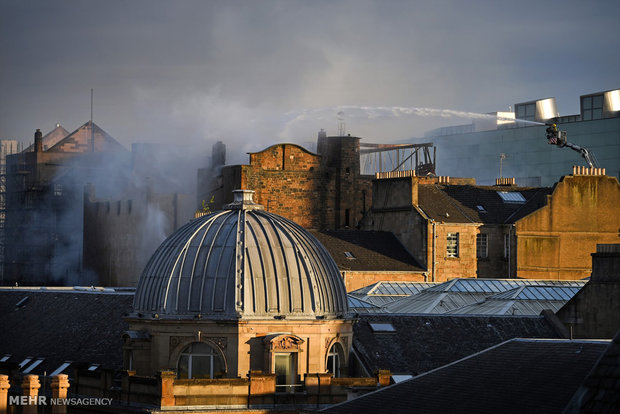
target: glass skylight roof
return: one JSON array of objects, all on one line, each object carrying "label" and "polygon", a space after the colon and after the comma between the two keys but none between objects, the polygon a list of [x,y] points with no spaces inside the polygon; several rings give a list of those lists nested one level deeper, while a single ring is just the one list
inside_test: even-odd
[{"label": "glass skylight roof", "polygon": [[349,308],[376,308],[378,309],[379,307],[354,297],[350,295],[348,295],[348,304]]},{"label": "glass skylight roof", "polygon": [[425,289],[435,285],[435,283],[423,282],[379,282],[368,291],[367,295],[371,296],[371,295],[375,296],[379,295],[386,296],[409,296],[420,292]]},{"label": "glass skylight roof", "polygon": [[44,358],[38,358],[23,371],[23,374],[28,374],[35,368],[40,364],[43,362]]},{"label": "glass skylight roof", "polygon": [[553,288],[557,287],[568,286],[575,287],[578,291],[585,283],[585,281],[548,281],[521,279],[455,279],[427,289],[430,292],[459,292],[482,293],[498,293],[505,292],[509,290],[524,286],[540,286]]},{"label": "glass skylight roof", "polygon": [[373,332],[397,332],[391,323],[386,323],[370,322],[369,324]]},{"label": "glass skylight roof", "polygon": [[71,362],[65,362],[53,372],[50,375],[50,377],[53,377],[61,373],[70,366]]},{"label": "glass skylight roof", "polygon": [[580,287],[566,286],[522,286],[522,287],[510,290],[497,295],[492,296],[490,299],[507,299],[528,300],[569,301],[580,289]]},{"label": "glass skylight roof", "polygon": [[505,203],[524,203],[527,201],[526,200],[523,195],[519,192],[513,192],[497,191],[498,194],[502,199]]}]

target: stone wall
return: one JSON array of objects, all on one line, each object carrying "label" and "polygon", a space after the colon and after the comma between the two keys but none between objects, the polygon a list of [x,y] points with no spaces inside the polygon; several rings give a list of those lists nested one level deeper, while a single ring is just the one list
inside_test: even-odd
[{"label": "stone wall", "polygon": [[564,280],[574,280],[589,277],[592,268],[590,254],[595,251],[597,243],[613,243],[618,241],[618,230],[620,226],[620,185],[615,177],[587,175],[564,176],[556,186],[546,205],[531,214],[516,222],[516,229],[518,256],[517,261],[517,277]]}]

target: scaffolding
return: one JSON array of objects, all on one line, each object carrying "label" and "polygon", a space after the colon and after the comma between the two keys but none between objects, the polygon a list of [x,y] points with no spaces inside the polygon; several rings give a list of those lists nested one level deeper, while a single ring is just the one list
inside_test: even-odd
[{"label": "scaffolding", "polygon": [[6,156],[20,152],[20,146],[17,140],[0,140],[0,284],[3,284],[4,278],[5,242],[5,231],[6,209]]},{"label": "scaffolding", "polygon": [[432,143],[412,144],[386,144],[360,143],[360,162],[362,174],[369,175],[373,175],[379,172],[414,171],[418,176],[431,175],[435,175],[436,171],[436,148]]}]

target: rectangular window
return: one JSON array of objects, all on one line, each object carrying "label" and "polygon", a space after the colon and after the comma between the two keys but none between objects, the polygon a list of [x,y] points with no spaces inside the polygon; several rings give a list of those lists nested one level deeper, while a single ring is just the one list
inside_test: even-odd
[{"label": "rectangular window", "polygon": [[508,258],[510,254],[510,241],[509,234],[504,234],[504,258]]},{"label": "rectangular window", "polygon": [[447,257],[459,257],[459,233],[447,233]]},{"label": "rectangular window", "polygon": [[603,103],[603,94],[597,95],[582,97],[581,104],[581,108],[582,120],[602,119]]},{"label": "rectangular window", "polygon": [[479,258],[487,258],[488,256],[488,236],[487,234],[479,233],[481,234],[477,234],[476,238],[477,256]]}]

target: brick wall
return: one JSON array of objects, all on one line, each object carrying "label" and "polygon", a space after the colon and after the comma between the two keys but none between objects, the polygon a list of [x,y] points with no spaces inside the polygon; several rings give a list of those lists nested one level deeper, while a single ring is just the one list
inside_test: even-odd
[{"label": "brick wall", "polygon": [[277,144],[259,152],[250,154],[250,164],[224,167],[221,173],[221,186],[215,195],[215,209],[219,209],[225,204],[232,201],[232,190],[241,188],[255,191],[254,201],[264,206],[267,211],[286,217],[309,229],[335,229],[355,226],[370,207],[372,198],[371,177],[359,175],[359,138],[351,137],[328,137],[329,146],[324,143],[318,146],[329,154],[314,154],[295,144]]}]

